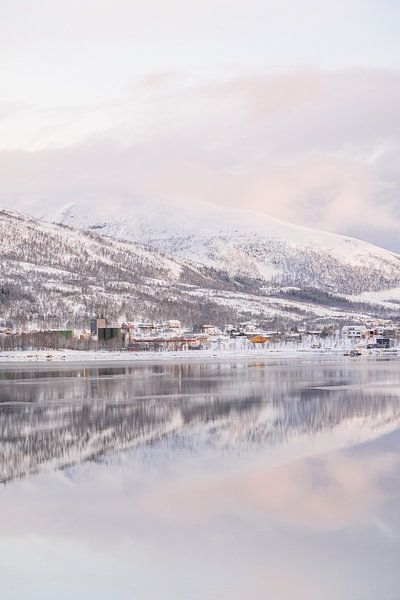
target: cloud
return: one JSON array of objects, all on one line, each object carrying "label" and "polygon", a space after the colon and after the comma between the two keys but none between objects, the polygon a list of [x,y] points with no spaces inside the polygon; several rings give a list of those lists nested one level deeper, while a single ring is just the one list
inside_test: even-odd
[{"label": "cloud", "polygon": [[0,153],[0,171],[2,178],[1,202],[3,206],[30,208],[39,200],[57,208],[73,200],[107,201],[109,196],[150,195],[164,197],[198,198],[216,203],[255,209],[289,221],[364,238],[400,251],[400,168],[400,71],[351,69],[332,71],[299,69],[281,73],[225,74],[213,79],[177,71],[155,72],[133,81],[125,98],[94,104],[46,108],[24,107],[4,107],[0,130],[3,149]]},{"label": "cloud", "polygon": [[[24,496],[16,501],[20,488],[11,488],[5,500],[7,519],[2,522],[3,534],[36,535],[41,530],[52,536],[81,537],[89,542],[116,542],[128,535],[134,537],[144,523],[152,524],[155,528],[186,527],[212,527],[214,522],[227,525],[230,521],[282,525],[303,528],[308,531],[328,532],[367,523],[382,532],[382,509],[387,501],[394,500],[393,491],[385,482],[394,477],[399,467],[399,457],[393,453],[365,455],[352,455],[344,450],[302,459],[275,466],[266,466],[265,459],[258,458],[240,465],[234,471],[222,473],[193,472],[190,478],[185,471],[175,473],[173,479],[139,475],[133,470],[113,465],[113,469],[91,468],[75,482],[75,474],[70,482],[60,473],[47,477],[45,486],[32,480],[23,483]],[[79,498],[73,530],[71,528],[67,504]],[[107,525],[99,532],[98,520],[102,518]],[[28,502],[34,512],[23,512]],[[120,511],[113,510],[117,502]],[[385,535],[390,533],[385,523]]]},{"label": "cloud", "polygon": [[369,521],[377,524],[374,515],[389,497],[382,485],[384,478],[392,475],[399,465],[399,460],[395,455],[359,457],[352,457],[342,451],[328,455],[305,459],[269,469],[251,468],[248,472],[222,478],[182,482],[164,490],[158,490],[158,494],[145,496],[141,507],[146,512],[168,520],[205,525],[225,516],[245,517],[251,514],[266,523],[279,523],[319,531],[331,531]]}]

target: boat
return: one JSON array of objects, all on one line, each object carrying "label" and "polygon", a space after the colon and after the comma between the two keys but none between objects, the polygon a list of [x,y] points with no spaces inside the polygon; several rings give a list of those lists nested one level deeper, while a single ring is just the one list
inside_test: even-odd
[{"label": "boat", "polygon": [[344,356],[349,357],[357,357],[362,355],[362,352],[359,350],[351,350],[345,353],[344,352]]}]

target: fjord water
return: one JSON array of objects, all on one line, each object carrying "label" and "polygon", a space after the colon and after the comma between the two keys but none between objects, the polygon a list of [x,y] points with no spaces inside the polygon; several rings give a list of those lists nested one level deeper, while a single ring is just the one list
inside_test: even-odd
[{"label": "fjord water", "polygon": [[400,363],[396,360],[323,360],[291,362],[236,362],[90,367],[66,366],[2,367],[0,371],[0,532],[1,599],[10,599],[195,599],[397,599],[400,582]]}]

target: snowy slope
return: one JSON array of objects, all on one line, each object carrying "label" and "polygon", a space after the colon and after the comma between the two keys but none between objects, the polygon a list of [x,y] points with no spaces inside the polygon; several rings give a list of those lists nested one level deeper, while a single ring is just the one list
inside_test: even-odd
[{"label": "snowy slope", "polygon": [[[293,289],[258,281],[254,268],[247,277],[229,276],[226,272],[184,259],[170,256],[154,248],[133,242],[122,242],[104,235],[99,235],[98,230],[85,231],[51,223],[9,211],[0,211],[0,326],[49,328],[67,326],[87,329],[90,317],[103,313],[116,323],[126,320],[145,319],[164,320],[176,317],[188,325],[201,322],[233,323],[250,319],[276,326],[314,320],[351,319],[369,316],[391,316],[397,312],[397,305],[386,303],[387,291],[370,292],[370,300],[358,296],[355,303],[348,297],[308,288],[307,277],[318,283],[321,279],[320,265],[316,270],[316,259],[290,263],[287,251],[282,255],[288,269],[305,282]],[[370,267],[366,268],[364,273],[354,268],[343,269],[343,264],[336,277],[353,277],[360,285],[374,276]],[[327,258],[322,270],[332,274],[332,267]],[[317,255],[320,261],[324,260],[323,255]]]},{"label": "snowy slope", "polygon": [[134,241],[156,248],[171,255],[200,263],[235,275],[261,279],[272,284],[311,286],[352,294],[391,288],[400,284],[400,256],[362,241],[347,237],[305,228],[280,221],[264,214],[224,207],[200,201],[154,200],[155,199],[115,198],[106,203],[82,202],[71,203],[59,209],[50,210],[39,205],[31,208],[40,216],[65,224],[123,239]]},{"label": "snowy slope", "polygon": [[0,211],[0,318],[11,324],[33,322],[37,325],[88,325],[89,316],[103,312],[116,319],[127,317],[149,317],[158,313],[161,317],[163,303],[178,304],[181,308],[186,304],[180,287],[198,284],[218,286],[217,278],[211,279],[194,265],[168,257],[157,251],[137,244],[120,242],[113,239],[59,225],[52,224],[10,211]]}]

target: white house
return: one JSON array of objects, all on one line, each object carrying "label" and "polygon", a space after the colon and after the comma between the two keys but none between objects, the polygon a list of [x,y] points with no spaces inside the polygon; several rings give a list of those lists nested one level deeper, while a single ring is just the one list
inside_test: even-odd
[{"label": "white house", "polygon": [[342,337],[350,339],[360,339],[367,336],[367,329],[365,325],[355,326],[352,325],[342,326]]}]

